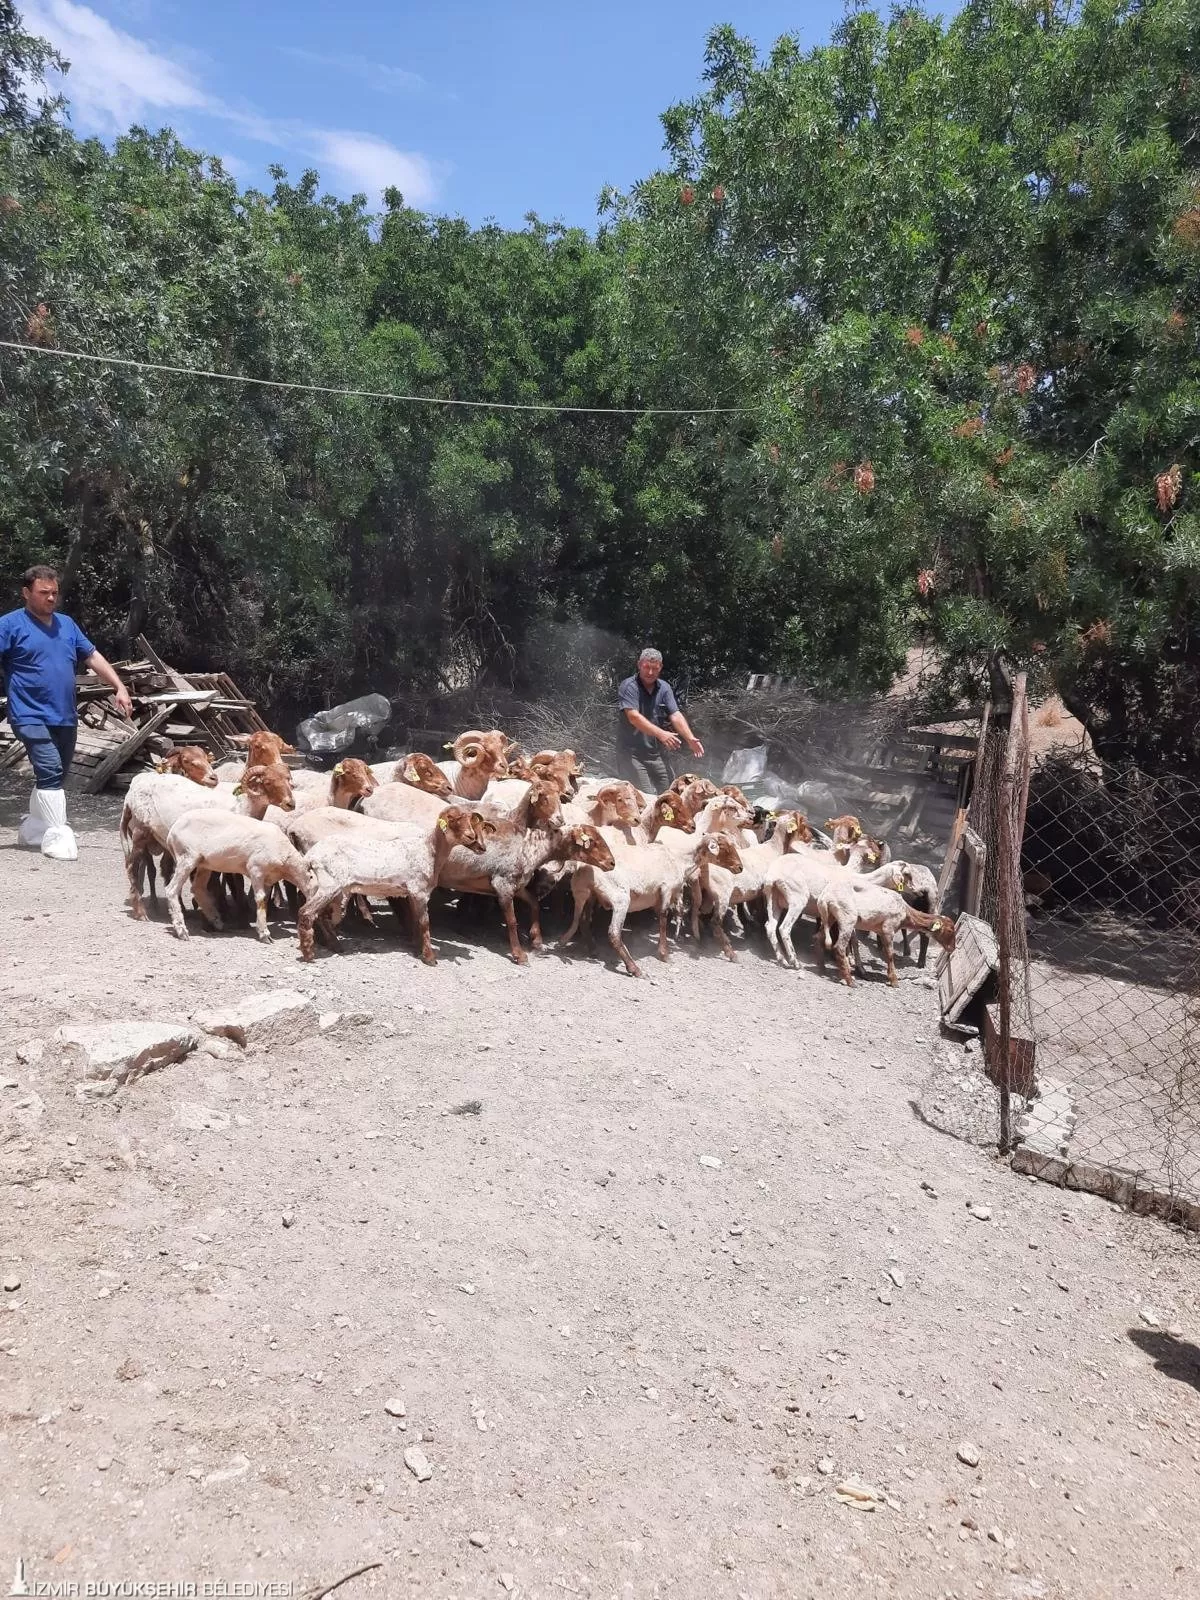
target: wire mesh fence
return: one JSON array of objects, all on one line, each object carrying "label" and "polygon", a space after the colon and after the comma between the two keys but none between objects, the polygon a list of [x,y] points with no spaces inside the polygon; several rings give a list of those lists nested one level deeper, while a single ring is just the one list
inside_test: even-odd
[{"label": "wire mesh fence", "polygon": [[998,1089],[995,1126],[1002,1150],[1016,1142],[1018,1165],[1193,1224],[1200,1220],[1200,784],[1191,779],[1105,764],[1089,746],[1051,754],[1030,770],[1027,712],[1019,691],[1010,717],[990,718],[981,737],[966,831],[978,857],[963,898],[995,934],[995,1005],[985,1023],[984,1057]]}]

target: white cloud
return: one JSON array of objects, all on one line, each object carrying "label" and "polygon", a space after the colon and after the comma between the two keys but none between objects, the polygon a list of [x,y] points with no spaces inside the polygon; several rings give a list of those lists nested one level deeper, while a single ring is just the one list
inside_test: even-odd
[{"label": "white cloud", "polygon": [[[365,132],[316,129],[295,119],[273,119],[252,106],[229,105],[207,90],[190,70],[116,27],[87,6],[68,0],[27,0],[24,11],[27,30],[50,40],[71,63],[64,86],[74,117],[84,129],[107,134],[125,131],[131,124],[153,122],[155,113],[199,112],[215,118],[254,141],[319,164],[334,187],[339,180],[351,191],[364,191],[375,204],[386,187],[397,186],[411,205],[424,206],[436,197],[440,169],[423,154],[400,150],[381,137]],[[360,57],[338,57],[331,62],[347,70],[369,69],[396,86],[409,79],[417,86],[424,80],[399,68],[374,65]],[[227,169],[240,176],[245,167],[235,158],[224,157]]]},{"label": "white cloud", "polygon": [[25,24],[29,32],[49,39],[69,61],[71,69],[65,84],[73,110],[82,125],[103,132],[123,131],[132,123],[144,121],[148,112],[155,110],[211,110],[214,102],[188,71],[116,27],[85,5],[74,5],[71,0],[34,0],[23,7]]},{"label": "white cloud", "polygon": [[428,204],[437,192],[437,176],[433,164],[422,154],[402,151],[375,135],[351,132],[325,131],[313,133],[312,138],[314,151],[318,159],[332,167],[358,191],[365,191],[372,201],[386,188],[393,185],[402,191],[407,203],[418,207]]},{"label": "white cloud", "polygon": [[380,93],[410,93],[423,91],[427,87],[425,79],[418,73],[399,67],[373,61],[358,55],[324,55],[318,52],[294,46],[279,46],[281,53],[294,59],[329,70],[341,72],[358,78]]}]

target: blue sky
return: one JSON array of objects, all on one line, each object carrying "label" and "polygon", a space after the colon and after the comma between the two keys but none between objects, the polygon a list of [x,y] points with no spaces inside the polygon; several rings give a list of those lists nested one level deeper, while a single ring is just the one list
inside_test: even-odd
[{"label": "blue sky", "polygon": [[729,22],[765,49],[783,32],[796,32],[806,47],[825,40],[842,11],[841,0],[622,0],[486,0],[388,4],[383,0],[256,0],[29,0],[22,6],[29,29],[52,39],[73,63],[65,87],[77,132],[111,137],[131,124],[174,127],[194,147],[222,156],[242,183],[266,183],[266,166],[277,161],[293,176],[316,165],[326,188],[343,195],[362,190],[376,206],[383,186],[395,182],[411,204],[518,227],[526,211],[591,228],[596,222],[596,196],[607,182],[623,188],[660,164],[662,110],[699,88],[705,35],[716,23]]}]

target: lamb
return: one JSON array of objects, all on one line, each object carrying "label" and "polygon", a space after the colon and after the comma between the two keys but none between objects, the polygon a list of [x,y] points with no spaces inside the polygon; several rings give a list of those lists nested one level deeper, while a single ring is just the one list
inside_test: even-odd
[{"label": "lamb", "polygon": [[889,985],[898,984],[894,958],[895,935],[903,928],[916,929],[926,936],[932,935],[944,949],[951,950],[955,947],[956,927],[951,919],[922,912],[907,904],[900,894],[882,885],[865,884],[861,879],[831,879],[817,892],[816,901],[820,930],[817,941],[819,960],[823,964],[825,952],[832,948],[842,981],[848,986],[854,985],[848,953],[853,944],[856,969],[861,973],[857,933],[875,933],[886,964]]},{"label": "lamb", "polygon": [[285,880],[306,893],[310,885],[307,867],[293,844],[275,824],[262,820],[269,805],[276,803],[290,804],[290,789],[285,794],[286,769],[278,766],[257,766],[249,768],[234,793],[239,803],[237,812],[198,807],[184,812],[170,825],[165,847],[175,864],[165,894],[174,931],[181,940],[189,937],[183,918],[182,895],[184,886],[191,878],[196,906],[214,930],[223,925],[207,886],[214,871],[250,879],[255,898],[257,935],[261,942],[271,940],[266,920],[267,890]]},{"label": "lamb", "polygon": [[570,822],[624,830],[632,843],[631,830],[640,823],[643,807],[639,800],[639,794],[630,783],[622,781],[609,781],[587,795],[578,795],[563,805],[564,819]]},{"label": "lamb", "polygon": [[[149,773],[135,776],[125,797],[120,824],[120,834],[130,889],[129,901],[134,919],[145,920],[146,912],[141,896],[142,873],[154,856],[164,851],[171,826],[184,812],[201,807],[229,811],[235,809],[239,798],[233,786],[202,787],[184,777],[166,774]],[[269,800],[289,809],[293,803],[290,775],[284,766],[250,769],[270,773]]]},{"label": "lamb", "polygon": [[724,946],[723,921],[725,913],[732,909],[738,933],[746,931],[737,908],[748,905],[763,894],[766,881],[781,857],[811,842],[812,834],[803,812],[783,812],[776,815],[774,828],[767,840],[748,843],[738,840],[743,869],[736,879],[719,867],[709,867],[706,900],[692,896],[692,933],[698,940],[700,915],[711,908],[715,934]]},{"label": "lamb", "polygon": [[855,871],[870,871],[889,862],[891,855],[887,842],[868,835],[863,830],[858,818],[848,813],[841,817],[827,820],[826,826],[833,840],[833,853],[839,864],[851,866]]},{"label": "lamb", "polygon": [[[928,914],[935,914],[938,909],[938,879],[927,866],[894,860],[890,864],[893,874],[887,885],[902,895],[909,905]],[[928,935],[922,932],[919,936],[918,967],[925,968],[929,941]],[[910,927],[904,926],[901,930],[902,949],[906,960],[909,955]]]},{"label": "lamb", "polygon": [[764,883],[767,912],[766,932],[778,961],[796,967],[798,963],[790,933],[797,919],[810,909],[816,914],[818,896],[827,884],[883,887],[895,879],[896,869],[894,862],[864,873],[838,863],[829,852],[802,845],[794,854],[786,855],[772,867]]},{"label": "lamb", "polygon": [[[220,780],[236,782],[250,766],[283,764],[284,755],[295,754],[295,747],[289,744],[279,735],[267,730],[258,730],[245,737],[246,753],[244,760],[224,762],[217,770]],[[240,743],[242,738],[236,735],[231,742]]]},{"label": "lamb", "polygon": [[397,827],[389,838],[381,838],[371,829],[366,835],[356,828],[319,840],[306,858],[313,884],[299,915],[298,931],[302,958],[310,962],[315,956],[314,927],[320,914],[335,901],[354,895],[409,899],[420,958],[429,966],[437,963],[430,936],[428,900],[451,853],[458,848],[475,857],[483,855],[488,836],[497,829],[477,812],[456,805],[441,810],[432,824]]},{"label": "lamb", "polygon": [[423,752],[412,752],[395,765],[394,781],[403,783],[444,799],[450,797],[454,791],[450,780],[432,758]]},{"label": "lamb", "polygon": [[585,911],[593,899],[610,908],[612,914],[608,937],[612,946],[632,977],[642,975],[621,937],[626,917],[630,911],[656,909],[658,916],[658,953],[661,960],[667,960],[667,918],[670,907],[683,886],[689,868],[699,867],[699,857],[707,855],[711,863],[736,873],[742,869],[737,846],[727,834],[702,835],[689,853],[681,853],[661,844],[651,844],[620,852],[612,869],[587,867],[577,870],[571,882],[575,905],[573,921],[559,943],[564,948],[575,938]]},{"label": "lamb", "polygon": [[[494,823],[483,859],[476,860],[453,852],[440,873],[439,887],[461,893],[492,894],[499,900],[508,933],[512,957],[519,965],[528,962],[520,941],[513,900],[520,899],[531,911],[530,940],[535,951],[543,949],[538,902],[527,887],[537,871],[553,861],[572,861],[607,871],[614,865],[613,851],[600,832],[593,825],[577,824],[568,826],[560,820],[535,821],[527,830],[512,820]],[[558,795],[547,785],[531,785],[539,810],[544,812],[551,804],[560,818]]]},{"label": "lamb", "polygon": [[[334,766],[329,775],[328,783],[320,787],[310,787],[295,797],[293,811],[306,811],[329,807],[340,809],[360,809],[364,800],[376,791],[379,783],[366,763],[356,758],[347,758]],[[285,818],[277,811],[266,818],[281,827]]]}]

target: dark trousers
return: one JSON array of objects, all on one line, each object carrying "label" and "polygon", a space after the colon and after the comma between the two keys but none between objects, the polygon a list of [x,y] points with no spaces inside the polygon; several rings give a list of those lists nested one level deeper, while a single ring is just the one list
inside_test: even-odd
[{"label": "dark trousers", "polygon": [[46,790],[62,790],[73,758],[77,736],[77,725],[49,725],[42,723],[26,723],[13,730],[24,745],[33,770],[36,788]]},{"label": "dark trousers", "polygon": [[661,746],[659,754],[637,752],[619,747],[617,754],[618,776],[653,796],[659,795],[668,789],[674,777],[669,753]]}]

